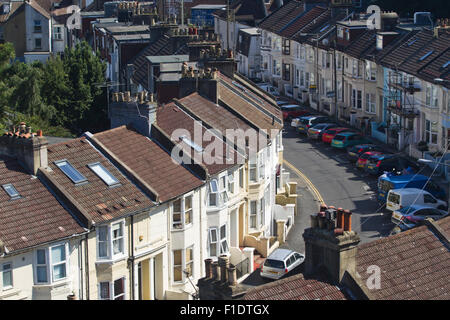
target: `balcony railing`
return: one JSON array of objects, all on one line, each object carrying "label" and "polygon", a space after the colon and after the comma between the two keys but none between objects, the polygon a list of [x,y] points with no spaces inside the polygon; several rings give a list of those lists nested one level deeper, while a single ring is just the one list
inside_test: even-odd
[{"label": "balcony railing", "polygon": [[420,112],[414,108],[399,104],[395,105],[391,104],[392,105],[388,105],[388,109],[393,113],[400,116],[408,118],[414,118],[420,115]]}]

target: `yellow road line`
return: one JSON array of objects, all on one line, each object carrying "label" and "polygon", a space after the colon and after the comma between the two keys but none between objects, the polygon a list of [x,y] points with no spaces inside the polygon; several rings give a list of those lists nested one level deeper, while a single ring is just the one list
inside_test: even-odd
[{"label": "yellow road line", "polygon": [[323,198],[318,190],[308,178],[298,169],[293,165],[287,161],[288,160],[283,159],[283,163],[286,165],[298,175],[299,177],[303,179],[310,188],[315,195],[317,199],[321,204],[325,204]]}]

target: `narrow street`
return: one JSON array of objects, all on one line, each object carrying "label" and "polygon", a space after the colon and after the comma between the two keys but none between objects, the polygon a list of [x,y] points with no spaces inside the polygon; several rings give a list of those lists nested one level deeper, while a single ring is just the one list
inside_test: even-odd
[{"label": "narrow street", "polygon": [[316,212],[319,208],[320,203],[313,189],[317,190],[326,204],[350,210],[353,214],[352,219],[352,228],[359,233],[362,243],[369,242],[389,234],[393,227],[388,213],[376,200],[375,195],[377,184],[376,178],[360,171],[347,160],[345,152],[333,148],[323,143],[309,140],[304,136],[300,136],[290,127],[286,126],[283,136],[284,152],[284,159],[291,164],[307,177],[314,187],[308,185],[302,177],[297,175],[289,166],[284,165],[285,169],[289,170],[291,181],[297,181],[298,207],[299,214],[295,217],[295,223],[287,238],[287,242],[282,247],[288,248],[304,253],[303,230],[310,225],[309,215]]}]

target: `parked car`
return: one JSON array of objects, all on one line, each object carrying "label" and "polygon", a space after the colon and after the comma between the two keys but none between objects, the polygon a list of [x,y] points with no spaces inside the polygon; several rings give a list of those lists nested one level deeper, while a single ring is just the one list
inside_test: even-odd
[{"label": "parked car", "polygon": [[406,220],[413,223],[418,223],[422,222],[425,218],[431,218],[434,220],[438,220],[448,215],[448,212],[443,210],[421,205],[413,205],[411,206],[407,206],[393,212],[391,220],[394,224],[400,224],[401,221]]},{"label": "parked car", "polygon": [[273,86],[267,83],[258,83],[257,86],[267,92],[271,94],[276,97],[280,95],[279,92],[279,90]]},{"label": "parked car", "polygon": [[347,154],[350,160],[357,160],[360,156],[362,154],[369,151],[378,151],[382,152],[383,151],[381,147],[377,145],[371,144],[363,144],[361,145],[356,145],[349,149]]},{"label": "parked car", "polygon": [[280,107],[284,105],[292,104],[291,102],[284,100],[278,100],[277,99],[276,104]]},{"label": "parked car", "polygon": [[261,269],[260,275],[263,277],[273,279],[279,279],[284,276],[302,263],[305,259],[304,255],[294,251],[287,249],[279,249],[274,250],[265,261]]},{"label": "parked car", "polygon": [[416,188],[423,189],[431,194],[436,198],[446,200],[446,194],[445,190],[438,185],[432,181],[429,181],[429,177],[424,175],[416,174],[397,175],[391,174],[382,174],[378,179],[378,186],[377,197],[379,201],[386,201],[387,194],[391,189],[412,188]]},{"label": "parked car", "polygon": [[308,129],[313,126],[320,123],[327,123],[331,121],[330,117],[324,116],[319,116],[315,115],[317,116],[308,116],[300,118],[300,122],[298,124],[297,129],[298,133],[302,133],[307,134]]},{"label": "parked car", "polygon": [[286,104],[288,105],[284,105],[280,106],[283,116],[283,120],[289,122],[293,119],[293,118],[298,117],[305,115],[308,111],[303,107],[299,105],[293,104]]},{"label": "parked car", "polygon": [[390,235],[394,235],[400,233],[400,232],[408,230],[421,224],[422,223],[419,223],[413,222],[407,219],[404,219],[397,223],[390,233]]},{"label": "parked car", "polygon": [[388,194],[387,199],[386,205],[386,209],[392,211],[400,210],[401,208],[409,206],[413,204],[436,208],[442,210],[447,210],[447,202],[437,199],[431,194],[427,191],[421,189],[415,188],[403,188],[401,189],[391,189]]},{"label": "parked car", "polygon": [[381,155],[382,153],[383,152],[375,151],[369,151],[360,155],[360,156],[356,162],[356,166],[357,168],[362,170],[363,168],[364,170],[367,165],[368,161],[368,159],[371,157],[375,155]]},{"label": "parked car", "polygon": [[363,144],[367,142],[366,140],[361,134],[353,132],[344,132],[336,135],[333,139],[331,143],[331,146],[337,148],[341,148],[341,149],[350,147],[355,145],[362,144]]},{"label": "parked car", "polygon": [[338,134],[344,132],[355,132],[355,130],[350,128],[340,127],[334,127],[326,130],[322,135],[322,142],[331,144],[332,139]]},{"label": "parked car", "polygon": [[327,129],[336,127],[339,126],[335,123],[320,123],[313,126],[308,129],[307,134],[308,138],[314,139],[317,140],[321,140],[323,134]]},{"label": "parked car", "polygon": [[366,168],[366,171],[374,175],[380,174],[386,171],[387,172],[400,173],[401,175],[403,171],[409,171],[407,173],[412,173],[417,172],[420,168],[418,164],[400,155],[388,154],[383,154],[379,155],[375,155],[369,158]]}]

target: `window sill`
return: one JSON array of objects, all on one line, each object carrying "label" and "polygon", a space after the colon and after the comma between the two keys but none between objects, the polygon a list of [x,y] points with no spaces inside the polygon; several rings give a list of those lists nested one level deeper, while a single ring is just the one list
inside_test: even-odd
[{"label": "window sill", "polygon": [[192,228],[193,224],[194,223],[189,223],[191,224],[187,225],[183,228],[177,229],[173,229],[172,227],[171,232],[183,232],[188,230]]},{"label": "window sill", "polygon": [[34,283],[33,288],[40,288],[44,289],[49,288],[54,288],[70,284],[70,279],[66,278],[67,279],[62,279],[52,283],[39,284],[35,284]]},{"label": "window sill", "polygon": [[95,263],[98,264],[113,264],[124,260],[128,257],[125,255],[123,255],[116,258],[110,259],[97,259]]}]

